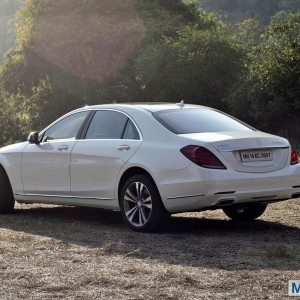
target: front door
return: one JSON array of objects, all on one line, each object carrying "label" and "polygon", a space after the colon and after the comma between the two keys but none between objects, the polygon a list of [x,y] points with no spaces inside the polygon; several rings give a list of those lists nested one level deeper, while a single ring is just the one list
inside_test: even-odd
[{"label": "front door", "polygon": [[25,194],[33,195],[64,196],[71,196],[70,185],[70,163],[71,153],[77,141],[76,136],[88,114],[89,114],[88,110],[70,115],[60,120],[50,127],[42,134],[40,145],[28,144],[22,154],[22,163],[21,167],[24,191]]}]

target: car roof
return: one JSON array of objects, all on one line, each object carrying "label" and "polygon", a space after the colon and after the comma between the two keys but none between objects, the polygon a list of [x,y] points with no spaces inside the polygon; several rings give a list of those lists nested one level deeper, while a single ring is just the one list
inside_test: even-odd
[{"label": "car roof", "polygon": [[184,108],[194,108],[211,109],[208,107],[198,105],[178,103],[177,104],[173,103],[166,103],[154,102],[152,103],[133,103],[107,104],[99,105],[87,106],[84,108],[93,109],[119,109],[133,107],[142,109],[150,112],[153,113],[160,111],[161,111]]}]

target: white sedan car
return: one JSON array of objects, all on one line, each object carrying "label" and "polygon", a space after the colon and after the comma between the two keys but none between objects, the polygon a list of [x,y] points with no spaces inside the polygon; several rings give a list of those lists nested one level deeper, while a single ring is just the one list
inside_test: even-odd
[{"label": "white sedan car", "polygon": [[117,210],[121,210],[124,219],[132,229],[140,231],[151,231],[156,229],[172,214],[181,212],[211,210],[221,208],[227,216],[235,220],[253,220],[262,215],[269,203],[300,197],[300,167],[297,154],[286,139],[261,132],[217,110],[206,107],[180,104],[123,104],[92,106],[79,109],[65,115],[40,132],[31,133],[27,142],[0,148],[0,212],[9,213],[13,211],[15,202],[28,203],[40,203],[94,207]]}]

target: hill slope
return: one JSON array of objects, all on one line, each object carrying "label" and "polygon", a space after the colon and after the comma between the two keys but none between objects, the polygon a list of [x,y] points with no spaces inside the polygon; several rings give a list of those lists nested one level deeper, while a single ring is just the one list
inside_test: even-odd
[{"label": "hill slope", "polygon": [[257,18],[264,24],[268,24],[273,16],[278,12],[282,10],[293,12],[297,12],[300,11],[300,0],[200,0],[200,4],[209,11],[216,11],[225,13],[228,17],[228,20],[232,23],[239,21],[246,18]]}]

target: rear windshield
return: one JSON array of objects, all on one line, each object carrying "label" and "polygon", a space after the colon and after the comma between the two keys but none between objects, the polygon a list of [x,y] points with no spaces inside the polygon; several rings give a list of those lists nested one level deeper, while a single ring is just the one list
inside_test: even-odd
[{"label": "rear windshield", "polygon": [[253,131],[254,129],[247,125],[239,121],[220,112],[214,110],[206,109],[180,109],[176,110],[169,110],[157,112],[152,115],[164,126],[172,132],[176,134],[202,133],[209,132],[241,131]]}]

